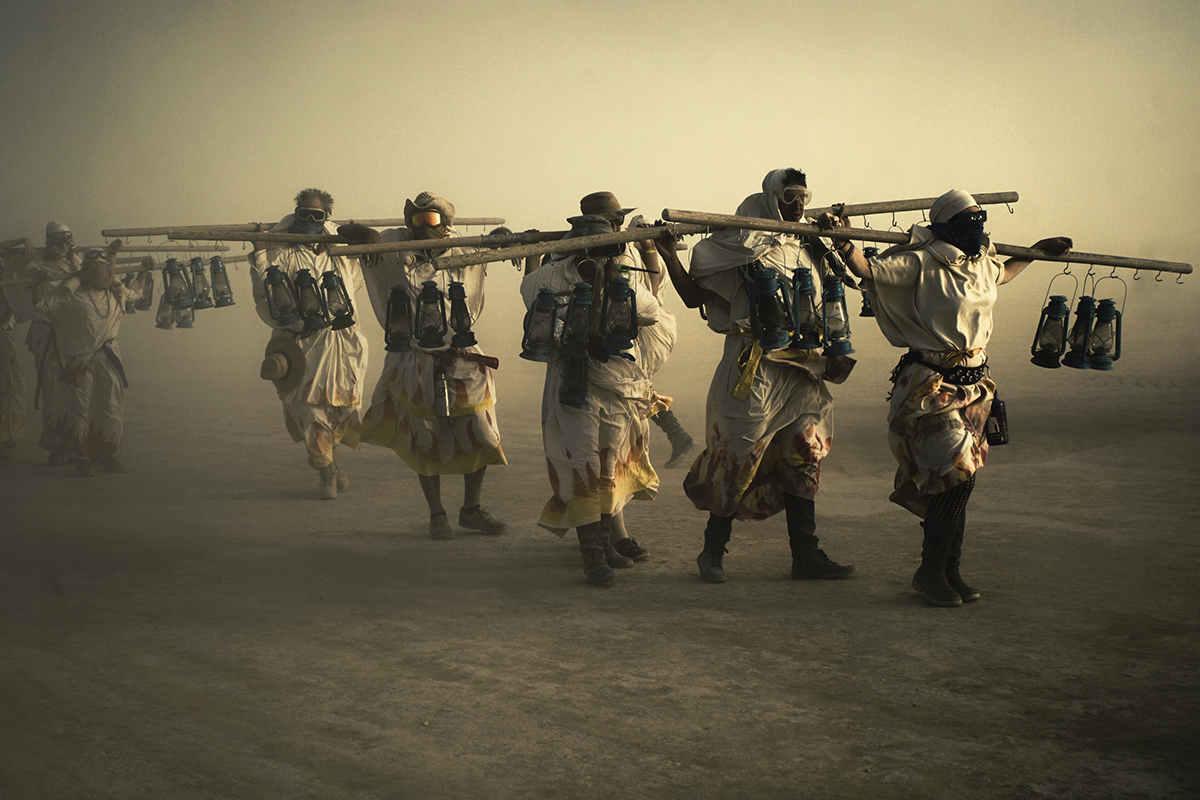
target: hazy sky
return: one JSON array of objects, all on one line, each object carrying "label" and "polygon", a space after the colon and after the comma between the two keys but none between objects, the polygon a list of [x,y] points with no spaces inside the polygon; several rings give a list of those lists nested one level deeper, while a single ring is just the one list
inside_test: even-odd
[{"label": "hazy sky", "polygon": [[[337,217],[399,216],[404,199],[426,189],[447,196],[464,216],[504,216],[513,228],[560,228],[585,193],[605,188],[652,216],[669,207],[730,213],[772,167],[805,168],[817,205],[937,195],[949,188],[1021,192],[1014,217],[997,208],[990,224],[995,240],[1025,245],[1047,235],[1070,234],[1080,250],[1194,262],[1200,233],[1193,219],[1200,204],[1200,57],[1200,2],[780,2],[598,3],[564,2],[20,2],[7,2],[0,37],[0,168],[8,198],[1,237],[41,236],[47,219],[68,223],[81,243],[95,241],[101,228],[278,220],[299,188],[315,184],[335,195]],[[1170,294],[1195,306],[1195,280]],[[1041,279],[1028,281],[1030,295],[1044,292]]]}]

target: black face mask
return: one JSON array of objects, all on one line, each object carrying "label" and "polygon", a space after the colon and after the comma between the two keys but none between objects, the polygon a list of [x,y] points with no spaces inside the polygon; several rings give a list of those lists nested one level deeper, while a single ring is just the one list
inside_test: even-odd
[{"label": "black face mask", "polygon": [[[930,228],[937,237],[958,248],[969,258],[974,258],[980,254],[986,216],[981,218],[960,220],[943,223],[931,223]],[[972,215],[977,217],[982,215]]]},{"label": "black face mask", "polygon": [[296,218],[291,225],[288,232],[312,235],[322,234],[325,233],[324,222],[316,220],[305,220]]}]

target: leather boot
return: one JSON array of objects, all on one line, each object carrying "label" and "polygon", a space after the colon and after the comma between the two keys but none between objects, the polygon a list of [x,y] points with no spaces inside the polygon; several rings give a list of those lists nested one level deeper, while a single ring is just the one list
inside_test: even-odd
[{"label": "leather boot", "polygon": [[979,592],[966,584],[963,580],[959,571],[965,526],[965,511],[957,521],[955,532],[946,565],[946,575],[948,584],[957,592],[964,603],[978,600],[980,596]]},{"label": "leather boot", "polygon": [[576,529],[584,564],[584,571],[588,581],[594,584],[601,584],[610,582],[615,579],[615,574],[606,562],[604,548],[602,539],[603,533],[600,522],[581,526]]},{"label": "leather boot", "polygon": [[848,564],[843,565],[833,561],[818,547],[818,539],[815,535],[815,502],[809,499],[792,495],[785,495],[785,509],[787,520],[790,547],[793,557],[791,575],[792,579],[840,579],[848,577],[855,572],[856,566]]},{"label": "leather boot", "polygon": [[650,418],[667,436],[672,448],[672,453],[665,466],[669,468],[674,466],[689,452],[693,449],[695,443],[693,438],[685,431],[675,415],[670,409],[663,409]]},{"label": "leather boot", "polygon": [[338,490],[336,478],[337,478],[337,466],[331,462],[329,465],[319,468],[319,476],[318,499],[336,499]]},{"label": "leather boot", "polygon": [[704,548],[698,556],[696,560],[701,576],[704,580],[711,582],[724,582],[728,579],[723,567],[723,556],[727,551],[725,546],[730,540],[733,517],[722,517],[711,513],[704,534]]},{"label": "leather boot", "polygon": [[949,584],[946,576],[947,562],[952,544],[957,528],[957,520],[927,520],[922,524],[924,534],[921,565],[912,579],[912,586],[915,591],[923,593],[928,601],[936,606],[949,607],[962,605],[962,598]]},{"label": "leather boot", "polygon": [[605,561],[609,567],[616,569],[625,568],[629,568],[633,566],[633,560],[626,557],[617,551],[611,541],[611,518],[607,519],[602,517],[600,524],[602,533],[601,540],[604,551]]}]

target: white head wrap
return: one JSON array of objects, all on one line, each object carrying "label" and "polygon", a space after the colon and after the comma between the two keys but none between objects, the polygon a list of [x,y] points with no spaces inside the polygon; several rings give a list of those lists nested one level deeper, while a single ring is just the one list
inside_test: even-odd
[{"label": "white head wrap", "polygon": [[942,223],[947,222],[959,213],[972,206],[978,205],[972,196],[964,191],[955,189],[947,192],[936,200],[930,210],[930,223]]},{"label": "white head wrap", "polygon": [[71,231],[66,225],[52,221],[47,223],[45,232],[47,236],[57,233],[70,233]]},{"label": "white head wrap", "polygon": [[[783,168],[770,171],[764,178],[762,184],[763,193],[774,195],[777,201],[782,198],[783,190],[789,185],[799,185],[794,178],[789,182],[789,175],[794,176],[802,173],[802,171],[789,168]],[[811,202],[812,194],[806,185],[801,187],[804,189],[803,203],[806,207]]]}]

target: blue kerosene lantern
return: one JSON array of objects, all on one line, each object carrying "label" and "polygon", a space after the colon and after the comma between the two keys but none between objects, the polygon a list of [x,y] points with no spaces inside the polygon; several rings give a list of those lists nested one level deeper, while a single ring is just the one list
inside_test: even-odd
[{"label": "blue kerosene lantern", "polygon": [[1055,369],[1060,368],[1060,360],[1066,350],[1067,332],[1069,314],[1068,299],[1064,296],[1054,295],[1049,297],[1049,302],[1040,315],[1031,349],[1031,363],[1044,368]]}]

